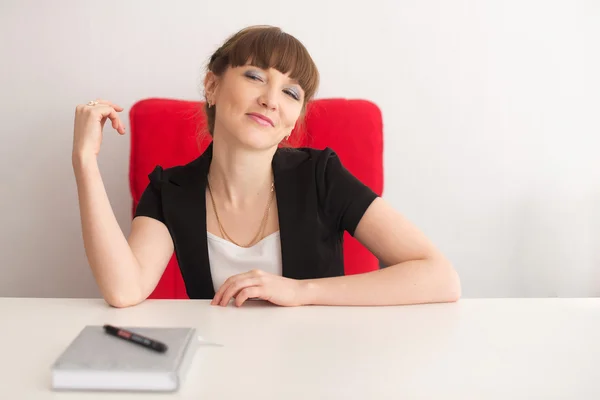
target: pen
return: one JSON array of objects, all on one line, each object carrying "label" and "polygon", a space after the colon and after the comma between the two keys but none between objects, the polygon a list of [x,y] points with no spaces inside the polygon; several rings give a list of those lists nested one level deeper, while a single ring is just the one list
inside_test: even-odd
[{"label": "pen", "polygon": [[104,327],[105,332],[116,337],[126,340],[161,353],[165,352],[168,348],[166,344],[132,332],[124,329],[105,324]]}]

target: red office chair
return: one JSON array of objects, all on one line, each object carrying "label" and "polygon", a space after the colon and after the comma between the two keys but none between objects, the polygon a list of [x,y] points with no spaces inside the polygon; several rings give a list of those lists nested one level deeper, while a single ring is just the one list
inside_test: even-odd
[{"label": "red office chair", "polygon": [[[198,157],[211,141],[207,133],[199,140],[199,132],[205,132],[206,123],[202,102],[152,98],[140,101],[134,104],[129,113],[131,142],[129,179],[133,202],[132,215],[148,182],[148,175],[157,164],[165,168],[186,163]],[[318,148],[330,147],[336,152],[347,169],[380,196],[383,191],[383,148],[382,119],[379,107],[366,100],[320,99],[309,103],[303,128],[296,127],[291,136],[292,145]],[[371,271],[379,268],[379,262],[370,252],[346,232],[344,239],[345,271],[347,275]],[[149,298],[172,299],[188,299],[175,255],[173,255],[159,283]]]}]

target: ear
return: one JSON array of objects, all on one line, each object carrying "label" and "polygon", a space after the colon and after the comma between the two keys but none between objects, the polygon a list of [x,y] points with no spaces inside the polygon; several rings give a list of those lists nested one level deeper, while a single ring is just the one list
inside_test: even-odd
[{"label": "ear", "polygon": [[206,99],[209,100],[209,98],[214,105],[215,100],[214,98],[218,87],[218,83],[219,79],[212,71],[208,71],[205,77],[204,82],[204,91]]}]

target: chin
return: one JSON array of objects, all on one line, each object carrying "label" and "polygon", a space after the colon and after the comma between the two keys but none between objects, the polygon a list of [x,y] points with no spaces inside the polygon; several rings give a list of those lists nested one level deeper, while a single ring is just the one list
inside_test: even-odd
[{"label": "chin", "polygon": [[245,147],[256,150],[265,150],[273,147],[278,145],[277,137],[271,133],[268,133],[267,130],[251,129],[247,129],[237,137],[238,141]]}]

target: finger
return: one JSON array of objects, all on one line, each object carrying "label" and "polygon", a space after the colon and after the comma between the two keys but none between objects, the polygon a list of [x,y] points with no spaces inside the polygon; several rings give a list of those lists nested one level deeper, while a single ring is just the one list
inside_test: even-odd
[{"label": "finger", "polygon": [[99,113],[101,120],[105,118],[110,118],[112,127],[120,133],[124,133],[124,129],[122,128],[122,124],[119,118],[117,113],[113,107],[106,105],[98,105],[93,108],[91,112],[95,111]]},{"label": "finger", "polygon": [[245,287],[240,282],[246,281],[238,275],[235,278],[228,282],[225,282],[219,290],[220,292],[219,297],[215,296],[215,303],[221,306],[226,306],[230,300],[237,292]]},{"label": "finger", "polygon": [[125,132],[125,127],[122,121],[120,119],[118,125],[118,126],[116,130],[121,134],[124,134]]},{"label": "finger", "polygon": [[114,108],[117,112],[123,111],[123,107],[120,106],[110,101],[102,99],[97,99],[94,101],[96,101],[100,104],[107,105]]},{"label": "finger", "polygon": [[259,280],[255,278],[247,278],[238,280],[233,283],[225,290],[222,298],[219,304],[222,306],[227,306],[229,303],[232,297],[237,295],[240,291],[248,287],[255,286],[260,284]]},{"label": "finger", "polygon": [[220,304],[222,297],[224,293],[229,287],[232,283],[240,279],[245,279],[257,275],[256,270],[252,270],[247,272],[231,276],[226,280],[216,292],[211,304],[215,305],[216,304]]},{"label": "finger", "polygon": [[239,277],[239,275],[233,275],[235,276],[230,276],[220,287],[215,294],[212,301],[211,302],[212,305],[217,305],[219,304],[224,292],[229,286],[233,281]]},{"label": "finger", "polygon": [[124,134],[125,130],[122,122],[116,113],[116,111],[111,112],[108,117],[111,119],[111,122],[114,129],[120,134]]},{"label": "finger", "polygon": [[259,286],[253,286],[251,287],[247,287],[241,290],[236,297],[235,301],[235,305],[238,307],[242,306],[247,299],[252,298],[260,298],[263,289]]}]

